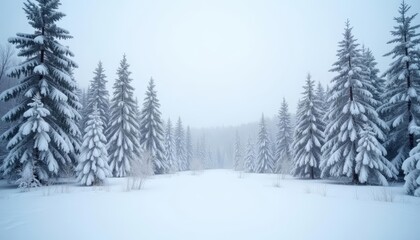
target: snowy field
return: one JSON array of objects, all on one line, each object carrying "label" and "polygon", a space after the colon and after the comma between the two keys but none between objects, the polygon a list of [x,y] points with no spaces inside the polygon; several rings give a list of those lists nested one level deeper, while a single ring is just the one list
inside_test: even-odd
[{"label": "snowy field", "polygon": [[384,188],[380,187],[343,185],[323,180],[311,181],[266,174],[242,174],[228,170],[210,170],[195,174],[188,172],[171,175],[155,176],[148,180],[141,191],[126,191],[127,179],[110,179],[107,186],[99,187],[80,187],[73,183],[43,187],[26,192],[22,192],[2,182],[0,188],[0,239],[5,240],[23,239],[27,240],[104,239],[131,239],[146,240],[151,239],[168,240],[180,239],[184,240],[193,239],[225,240],[242,239],[266,240],[275,239],[374,239],[413,240],[417,238],[420,231],[418,221],[420,214],[420,199],[404,195],[401,185]]}]

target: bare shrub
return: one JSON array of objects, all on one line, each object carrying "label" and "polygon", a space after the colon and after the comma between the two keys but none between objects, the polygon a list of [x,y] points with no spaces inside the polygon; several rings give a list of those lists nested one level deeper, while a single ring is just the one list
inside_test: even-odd
[{"label": "bare shrub", "polygon": [[131,176],[126,179],[126,182],[125,191],[138,190],[142,189],[146,180],[152,175],[153,175],[153,167],[152,160],[153,156],[147,151],[142,154],[140,159],[132,164],[131,175]]},{"label": "bare shrub", "polygon": [[373,200],[377,201],[390,202],[394,202],[395,198],[395,194],[393,193],[391,189],[389,189],[382,187],[384,188],[378,189],[373,189],[372,192],[372,196]]}]

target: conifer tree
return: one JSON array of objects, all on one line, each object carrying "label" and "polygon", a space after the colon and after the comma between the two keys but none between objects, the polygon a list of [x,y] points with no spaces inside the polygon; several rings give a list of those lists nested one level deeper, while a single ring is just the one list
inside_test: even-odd
[{"label": "conifer tree", "polygon": [[255,168],[255,172],[260,173],[272,173],[273,171],[274,166],[270,145],[268,134],[266,127],[266,124],[264,119],[264,115],[262,115],[260,123],[260,128],[258,136],[258,151],[257,162]]},{"label": "conifer tree", "polygon": [[343,39],[339,44],[339,49],[337,52],[338,61],[334,63],[333,68],[329,71],[337,72],[337,76],[332,79],[332,84],[329,99],[331,106],[327,115],[328,124],[325,131],[326,141],[322,149],[324,156],[320,166],[322,171],[322,177],[334,176],[332,177],[346,176],[352,179],[353,183],[360,183],[356,165],[357,144],[360,139],[360,133],[365,125],[371,127],[375,135],[378,139],[383,140],[385,136],[383,130],[386,129],[386,125],[379,117],[374,107],[377,103],[370,91],[373,87],[366,76],[366,72],[361,60],[362,57],[357,43],[352,34],[352,29],[347,21]]},{"label": "conifer tree", "polygon": [[420,26],[420,25],[412,25],[413,20],[417,14],[411,15],[407,14],[410,8],[403,0],[399,9],[399,16],[394,18],[397,24],[390,33],[394,37],[387,44],[394,44],[394,48],[384,56],[392,56],[393,61],[388,69],[383,73],[387,78],[386,90],[382,98],[386,101],[379,109],[384,116],[390,130],[385,144],[388,150],[388,157],[399,172],[401,169],[402,162],[409,157],[409,151],[415,147],[416,137],[413,130],[419,125],[420,111],[419,101],[420,87],[419,65],[417,61],[419,54],[417,48],[420,42],[419,34],[415,32]]},{"label": "conifer tree", "polygon": [[186,153],[185,138],[185,134],[181,118],[178,118],[178,119],[175,131],[175,139],[176,159],[179,171],[183,171],[187,170],[188,167]]},{"label": "conifer tree", "polygon": [[108,145],[109,163],[113,177],[124,177],[130,174],[133,163],[139,159],[139,128],[138,121],[136,117],[136,103],[133,97],[133,93],[134,89],[131,85],[132,80],[130,77],[129,65],[127,61],[125,54],[116,73],[118,77],[115,82],[113,87],[114,91],[111,101],[110,112],[111,110],[110,124],[108,133],[109,141]]},{"label": "conifer tree", "polygon": [[80,184],[88,186],[102,184],[107,177],[112,176],[110,168],[108,164],[108,155],[106,147],[107,140],[102,130],[104,130],[100,112],[96,105],[92,105],[92,112],[89,116],[89,121],[87,121],[87,126],[84,132],[85,132],[81,149],[81,154],[79,158],[79,162],[76,168],[77,180]]},{"label": "conifer tree", "polygon": [[191,127],[187,126],[186,135],[186,145],[185,143],[186,149],[186,160],[187,166],[186,170],[190,170],[191,168],[191,164],[193,157],[193,150],[191,134],[190,128]]},{"label": "conifer tree", "polygon": [[360,139],[358,143],[357,153],[356,158],[356,169],[355,171],[358,175],[360,183],[368,183],[375,184],[388,185],[386,178],[391,178],[396,176],[397,171],[390,161],[384,157],[386,154],[386,150],[378,140],[376,137],[376,135],[370,126],[365,126],[360,135]]},{"label": "conifer tree", "polygon": [[[417,145],[410,152],[410,157],[407,158],[403,163],[402,168],[405,174],[405,181],[404,188],[408,194],[420,197],[420,141],[418,141]],[[420,128],[416,128],[416,134],[418,134],[420,130]]]},{"label": "conifer tree", "polygon": [[[317,88],[315,92],[315,96],[320,103],[321,104],[320,108],[321,112],[321,114],[324,118],[325,114],[327,114],[329,107],[327,93],[322,84],[320,83],[322,82],[318,82],[318,84]],[[321,130],[324,131],[324,129]]]},{"label": "conifer tree", "polygon": [[251,138],[248,139],[246,154],[244,162],[244,170],[251,173],[255,171],[255,164],[256,160],[255,153],[255,148],[254,143]]},{"label": "conifer tree", "polygon": [[236,135],[234,149],[234,170],[239,171],[243,170],[243,164],[242,147],[240,142],[240,138],[238,132],[236,132]]},{"label": "conifer tree", "polygon": [[46,183],[50,177],[56,177],[76,161],[79,150],[80,131],[78,125],[80,117],[78,111],[81,106],[76,92],[77,85],[71,74],[71,69],[77,67],[76,63],[71,60],[73,53],[58,41],[72,38],[67,30],[60,28],[56,23],[66,15],[58,11],[60,0],[37,0],[24,3],[24,10],[31,26],[35,31],[29,34],[18,33],[16,37],[9,38],[9,42],[15,45],[20,50],[18,55],[25,58],[23,62],[8,70],[9,77],[19,80],[18,84],[3,92],[0,96],[0,100],[7,101],[16,99],[17,105],[11,109],[3,116],[2,120],[12,123],[11,128],[3,134],[2,138],[9,141],[8,146],[9,152],[2,164],[1,169],[5,176],[14,179],[18,179],[22,186],[35,186]]},{"label": "conifer tree", "polygon": [[292,173],[294,176],[303,177],[309,177],[312,179],[320,177],[320,171],[319,167],[321,159],[321,148],[324,142],[324,134],[323,136],[324,123],[322,120],[322,104],[316,96],[314,91],[315,86],[314,82],[309,74],[308,74],[304,89],[303,96],[300,101],[299,108],[297,112],[297,120],[292,150],[294,150],[293,157],[294,163]]},{"label": "conifer tree", "polygon": [[164,135],[164,150],[165,160],[169,167],[170,171],[174,172],[179,170],[179,167],[176,161],[175,156],[175,149],[176,151],[175,144],[173,134],[172,124],[170,119],[168,119],[165,130]]},{"label": "conifer tree", "polygon": [[151,78],[146,92],[146,96],[144,100],[143,107],[141,114],[140,131],[141,135],[140,142],[143,149],[151,154],[153,161],[154,170],[155,174],[161,174],[165,173],[169,171],[169,166],[165,160],[163,154],[163,148],[162,144],[163,140],[163,130],[162,126],[161,113],[159,109],[160,105],[157,95],[153,78]]},{"label": "conifer tree", "polygon": [[86,110],[88,114],[91,114],[93,110],[93,106],[96,105],[98,109],[99,114],[103,124],[104,131],[107,131],[109,122],[109,110],[110,106],[109,101],[109,94],[106,88],[106,82],[107,84],[106,76],[103,68],[101,60],[94,72],[94,77],[90,83],[87,102]]},{"label": "conifer tree", "polygon": [[279,111],[277,128],[278,130],[276,138],[275,159],[274,161],[275,165],[275,172],[278,173],[281,171],[282,166],[286,167],[291,162],[292,158],[291,149],[291,145],[293,140],[292,133],[291,117],[288,109],[288,105],[284,97],[283,99],[281,107]]}]

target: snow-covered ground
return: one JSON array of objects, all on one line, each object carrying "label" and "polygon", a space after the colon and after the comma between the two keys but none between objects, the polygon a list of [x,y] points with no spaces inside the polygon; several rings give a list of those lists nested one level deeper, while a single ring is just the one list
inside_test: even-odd
[{"label": "snow-covered ground", "polygon": [[106,187],[81,187],[71,183],[34,189],[28,192],[21,192],[3,182],[0,187],[0,239],[5,240],[23,239],[28,240],[102,239],[171,240],[207,239],[216,240],[251,239],[255,240],[286,239],[349,239],[353,240],[372,239],[411,239],[419,239],[420,229],[418,223],[420,215],[420,199],[405,195],[401,186],[381,187],[344,185],[324,180],[309,181],[266,174],[241,174],[228,170],[210,170],[195,174],[188,172],[153,177],[147,181],[143,189],[138,191],[126,191],[127,179],[110,179]]}]

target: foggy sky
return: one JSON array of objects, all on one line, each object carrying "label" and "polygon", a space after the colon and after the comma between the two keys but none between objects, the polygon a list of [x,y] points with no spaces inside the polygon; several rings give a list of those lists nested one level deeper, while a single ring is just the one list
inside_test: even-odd
[{"label": "foggy sky", "polygon": [[[110,93],[122,55],[126,53],[138,99],[142,102],[148,81],[152,76],[155,80],[164,118],[170,117],[174,120],[180,115],[185,123],[194,127],[226,126],[258,121],[263,111],[268,117],[276,114],[284,96],[289,103],[291,111],[295,111],[306,75],[310,72],[315,80],[327,84],[335,74],[327,72],[336,59],[337,42],[341,40],[345,22],[348,17],[354,29],[353,33],[360,43],[372,49],[382,72],[392,60],[381,56],[392,49],[386,42],[391,39],[390,31],[395,24],[393,18],[397,13],[400,1],[364,0],[283,1],[267,0],[246,1],[242,0],[156,0],[152,1],[124,0],[113,1],[93,0],[62,0],[61,11],[67,15],[59,24],[73,35],[74,39],[61,42],[74,52],[79,68],[75,70],[75,78],[82,87],[87,87],[99,60],[103,62],[107,77]],[[24,0],[0,0],[0,44],[4,43],[18,32],[32,32],[22,9]],[[420,1],[410,0],[406,2],[412,6],[410,14],[420,13]],[[420,24],[419,15],[413,23]]]}]

